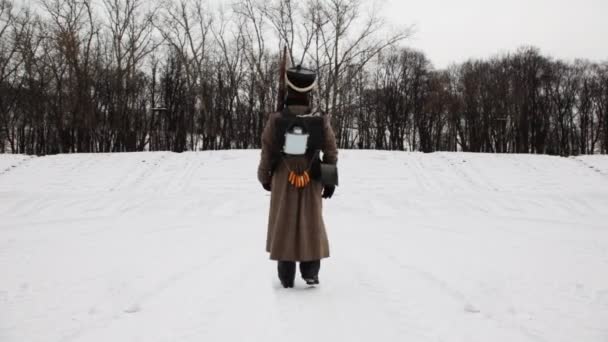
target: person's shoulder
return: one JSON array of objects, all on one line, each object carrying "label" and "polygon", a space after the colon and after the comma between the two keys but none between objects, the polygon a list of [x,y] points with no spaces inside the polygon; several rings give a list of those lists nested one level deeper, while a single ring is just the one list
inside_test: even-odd
[{"label": "person's shoulder", "polygon": [[323,119],[329,118],[332,116],[327,112],[321,109],[318,109],[318,108],[313,111],[313,115],[315,116],[325,118]]},{"label": "person's shoulder", "polygon": [[319,111],[319,116],[321,116],[323,120],[326,124],[330,124],[331,122],[331,114],[327,112],[323,111]]},{"label": "person's shoulder", "polygon": [[282,113],[278,112],[274,111],[276,112],[271,112],[267,114],[267,117],[269,120],[278,118],[281,114]]},{"label": "person's shoulder", "polygon": [[280,113],[278,112],[267,112],[265,115],[266,121],[266,125],[272,127],[274,126],[277,118],[280,117]]}]

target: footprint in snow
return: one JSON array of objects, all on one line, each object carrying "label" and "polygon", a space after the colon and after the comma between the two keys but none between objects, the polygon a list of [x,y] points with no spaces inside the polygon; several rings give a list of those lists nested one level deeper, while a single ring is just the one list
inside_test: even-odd
[{"label": "footprint in snow", "polygon": [[473,305],[469,303],[465,305],[464,310],[465,312],[472,313],[478,313],[481,311]]},{"label": "footprint in snow", "polygon": [[136,313],[142,310],[139,304],[133,304],[124,310],[125,313]]}]

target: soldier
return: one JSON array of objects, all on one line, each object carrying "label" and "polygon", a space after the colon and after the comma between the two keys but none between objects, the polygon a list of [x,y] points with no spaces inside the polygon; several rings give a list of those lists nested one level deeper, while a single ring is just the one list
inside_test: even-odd
[{"label": "soldier", "polygon": [[[337,184],[337,172],[334,180],[327,180],[325,170],[335,170],[338,152],[329,116],[312,109],[310,94],[316,83],[316,75],[314,71],[299,66],[285,70],[286,93],[283,109],[270,115],[263,132],[261,158],[258,169],[258,178],[264,189],[271,192],[266,249],[270,254],[270,259],[278,261],[278,276],[284,288],[293,288],[297,262],[299,262],[301,276],[308,285],[319,284],[320,259],[329,257],[329,246],[325,226],[322,215],[322,198],[327,199],[331,198]],[[323,153],[322,160],[319,152]]]}]

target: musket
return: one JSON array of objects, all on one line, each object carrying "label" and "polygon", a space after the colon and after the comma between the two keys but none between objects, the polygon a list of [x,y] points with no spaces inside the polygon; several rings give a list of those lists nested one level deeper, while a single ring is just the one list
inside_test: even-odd
[{"label": "musket", "polygon": [[287,65],[287,45],[285,45],[282,54],[281,58],[279,61],[279,78],[278,87],[277,97],[278,95],[277,102],[277,111],[280,112],[283,110],[285,97],[286,96],[285,91],[286,93],[285,81],[285,77]]}]

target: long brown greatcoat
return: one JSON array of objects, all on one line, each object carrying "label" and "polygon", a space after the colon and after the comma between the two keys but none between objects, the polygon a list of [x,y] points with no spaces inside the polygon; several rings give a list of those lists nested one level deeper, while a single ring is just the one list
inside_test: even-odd
[{"label": "long brown greatcoat", "polygon": [[[262,145],[261,158],[258,170],[258,180],[263,184],[271,183],[271,194],[266,249],[270,254],[270,259],[288,261],[305,261],[318,260],[329,257],[329,246],[325,226],[322,215],[322,195],[323,185],[318,181],[313,180],[306,187],[299,189],[288,183],[289,169],[299,173],[307,169],[311,161],[306,157],[286,157],[281,160],[271,176],[271,159],[272,151],[282,147],[273,146],[275,134],[275,120],[281,113],[272,113],[269,118],[262,134]],[[324,140],[322,149],[324,162],[336,164],[338,151],[336,145],[335,136],[330,123],[329,116],[324,115]]]}]

